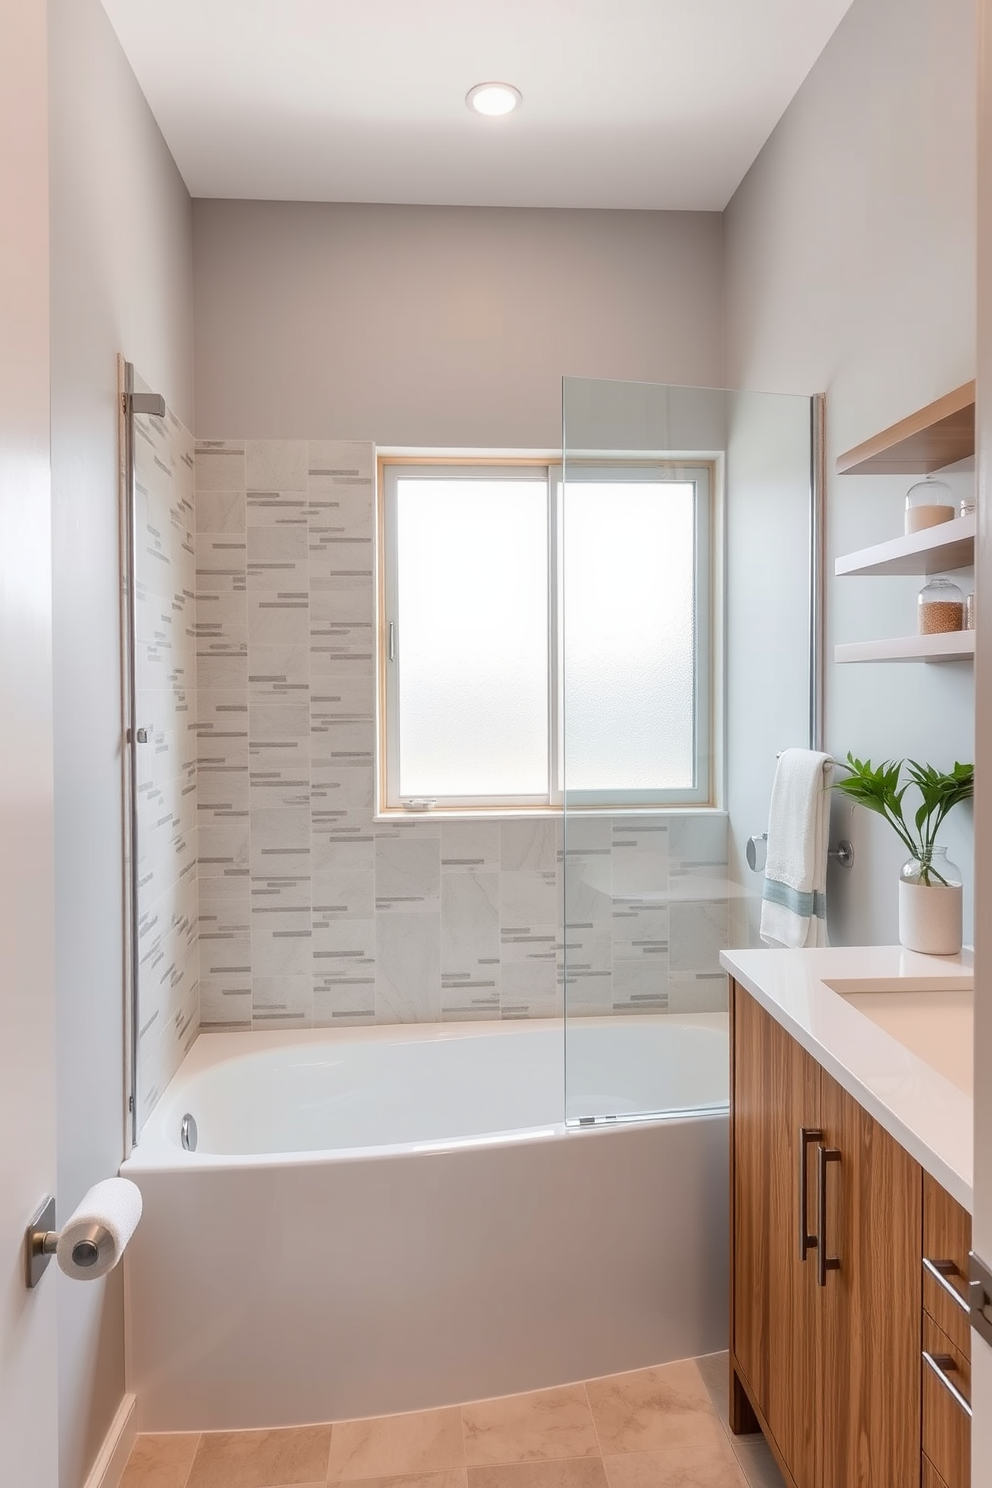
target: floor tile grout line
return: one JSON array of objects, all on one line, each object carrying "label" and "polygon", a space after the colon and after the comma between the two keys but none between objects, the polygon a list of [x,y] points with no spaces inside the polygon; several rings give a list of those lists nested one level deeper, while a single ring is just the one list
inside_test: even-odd
[{"label": "floor tile grout line", "polygon": [[[599,1457],[602,1462],[605,1455],[602,1443],[596,1422],[596,1418],[588,1388],[588,1381],[582,1381],[582,1388],[585,1398],[591,1421],[596,1442],[599,1449]],[[604,1461],[603,1465],[605,1477],[606,1471]]]},{"label": "floor tile grout line", "polygon": [[196,1433],[196,1444],[190,1460],[189,1466],[179,1488],[186,1488],[192,1476],[193,1470],[202,1441],[203,1433]]}]

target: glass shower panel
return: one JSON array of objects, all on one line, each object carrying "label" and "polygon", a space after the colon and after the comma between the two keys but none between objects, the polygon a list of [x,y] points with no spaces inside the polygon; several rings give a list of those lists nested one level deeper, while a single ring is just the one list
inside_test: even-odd
[{"label": "glass shower panel", "polygon": [[762,878],[746,868],[745,841],[764,832],[777,752],[811,740],[812,424],[809,398],[565,378],[563,390],[563,470],[556,511],[559,540],[559,764],[564,804],[563,933],[567,1120],[580,1123],[719,1109],[727,1102],[727,984],[717,959],[723,947],[756,944]]},{"label": "glass shower panel", "polygon": [[[126,480],[123,495],[133,533],[133,634],[125,622],[124,645],[133,662],[135,734],[129,874],[131,880],[129,927],[132,1117],[135,1138],[197,1035],[199,1012],[197,829],[195,694],[198,643],[194,611],[197,587],[193,542],[193,439],[170,410],[160,414],[133,412],[133,488]],[[244,648],[244,596],[231,592],[229,576],[224,577],[225,590],[201,628],[202,668],[240,666]],[[244,770],[223,769],[220,759],[206,760],[212,783],[202,798],[235,835],[241,827],[239,807],[247,805],[247,741],[244,737]],[[238,726],[230,717],[223,735],[229,744]],[[133,392],[146,395],[149,389],[136,378]],[[228,936],[230,948],[244,944]]]}]

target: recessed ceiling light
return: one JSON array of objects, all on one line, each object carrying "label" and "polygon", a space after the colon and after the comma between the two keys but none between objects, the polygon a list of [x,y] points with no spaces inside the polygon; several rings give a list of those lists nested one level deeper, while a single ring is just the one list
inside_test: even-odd
[{"label": "recessed ceiling light", "polygon": [[522,95],[518,89],[509,84],[497,82],[485,82],[474,86],[466,96],[466,103],[473,111],[486,116],[494,117],[509,114],[522,103]]}]

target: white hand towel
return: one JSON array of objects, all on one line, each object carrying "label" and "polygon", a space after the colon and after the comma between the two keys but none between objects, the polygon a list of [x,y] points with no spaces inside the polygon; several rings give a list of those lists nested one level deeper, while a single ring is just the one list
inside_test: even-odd
[{"label": "white hand towel", "polygon": [[832,761],[827,754],[798,749],[787,749],[779,758],[770,804],[767,853],[760,926],[761,939],[769,946],[792,947],[826,946],[826,880],[830,801],[829,778]]}]

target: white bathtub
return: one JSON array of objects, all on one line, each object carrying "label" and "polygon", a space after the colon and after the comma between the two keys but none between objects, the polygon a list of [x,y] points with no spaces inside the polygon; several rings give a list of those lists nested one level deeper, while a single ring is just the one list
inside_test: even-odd
[{"label": "white bathtub", "polygon": [[[138,1397],[140,1431],[248,1428],[384,1414],[537,1388],[724,1348],[727,1334],[727,1027],[725,1015],[583,1020],[568,1027],[568,1114],[579,1120],[609,1109],[619,1121],[565,1127],[564,1035],[559,1021],[200,1036],[158,1105],[123,1172],[142,1188],[145,1214],[126,1255],[128,1386]],[[197,1152],[183,1151],[179,1127],[188,1111],[199,1127]],[[637,1108],[677,1112],[645,1122],[622,1120]]]}]

